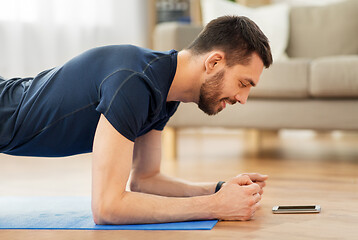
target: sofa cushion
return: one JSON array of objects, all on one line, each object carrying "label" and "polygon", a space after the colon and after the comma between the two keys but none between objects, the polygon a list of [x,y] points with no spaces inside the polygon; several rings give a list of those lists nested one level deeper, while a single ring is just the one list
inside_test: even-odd
[{"label": "sofa cushion", "polygon": [[290,34],[287,51],[288,57],[300,57],[315,58],[324,56],[343,55],[358,54],[358,0],[349,0],[341,2],[322,6],[308,6],[292,7],[290,15]]},{"label": "sofa cushion", "polygon": [[265,69],[262,74],[261,78],[257,87],[251,89],[250,97],[261,98],[305,98],[309,95],[308,92],[308,84],[309,66],[310,60],[306,59],[289,59],[285,61],[278,61],[273,64],[269,69]]},{"label": "sofa cushion", "polygon": [[309,90],[311,96],[316,97],[358,97],[358,55],[354,56],[346,56],[334,57],[320,58],[313,61],[311,65],[311,76]]}]

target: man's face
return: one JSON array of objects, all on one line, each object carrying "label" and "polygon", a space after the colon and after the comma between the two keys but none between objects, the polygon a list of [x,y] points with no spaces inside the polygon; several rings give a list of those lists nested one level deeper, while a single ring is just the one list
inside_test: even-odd
[{"label": "man's face", "polygon": [[263,70],[263,63],[257,54],[253,53],[250,65],[240,65],[238,64],[229,68],[227,66],[223,69],[205,79],[205,82],[201,86],[198,107],[208,115],[215,115],[224,109],[227,103],[234,104],[237,102],[245,104],[252,86],[256,86],[259,82],[259,78]]}]

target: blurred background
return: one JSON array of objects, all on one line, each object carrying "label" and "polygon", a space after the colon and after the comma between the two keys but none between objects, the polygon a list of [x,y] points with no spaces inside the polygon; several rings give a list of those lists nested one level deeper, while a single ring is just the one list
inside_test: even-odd
[{"label": "blurred background", "polygon": [[[309,166],[310,162],[320,169],[330,162],[332,170],[337,163],[346,162],[358,166],[358,13],[357,1],[333,0],[157,0],[0,0],[0,75],[6,78],[35,76],[42,71],[62,64],[86,50],[95,47],[114,44],[131,44],[158,50],[180,50],[192,41],[206,23],[217,16],[228,14],[246,15],[255,20],[271,41],[275,61],[273,66],[263,74],[260,85],[252,94],[246,106],[232,106],[225,110],[221,117],[209,118],[201,114],[195,105],[182,106],[164,132],[164,170],[170,174],[194,180],[215,181],[220,175],[219,170],[224,160],[228,165],[219,178],[229,177],[239,171],[253,171],[260,168],[257,161],[300,161]],[[90,195],[90,154],[60,159],[44,159],[12,157],[0,154],[0,195],[51,194]],[[251,165],[250,161],[256,161],[256,165]],[[50,181],[44,182],[44,177]]]},{"label": "blurred background", "polygon": [[63,64],[64,62],[86,50],[98,46],[116,44],[133,44],[141,46],[148,46],[149,33],[148,16],[149,1],[137,0],[126,1],[118,0],[22,0],[0,0],[0,52],[2,56],[0,62],[0,72],[3,77],[28,76],[33,76],[46,69]]},{"label": "blurred background", "polygon": [[[153,47],[153,32],[157,23],[175,21],[183,23],[202,24],[200,0],[73,0],[0,0],[0,51],[1,55],[0,62],[0,75],[9,78],[17,76],[22,77],[35,75],[41,71],[61,64],[80,53],[90,48],[104,45],[117,44],[132,44],[144,47]],[[265,4],[280,2],[286,2],[290,5],[307,4],[315,5],[333,2],[338,0],[243,0],[238,2],[247,6],[261,6]]]}]

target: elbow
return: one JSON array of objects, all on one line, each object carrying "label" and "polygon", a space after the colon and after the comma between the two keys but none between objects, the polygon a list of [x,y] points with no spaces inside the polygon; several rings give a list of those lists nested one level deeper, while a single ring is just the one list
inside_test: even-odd
[{"label": "elbow", "polygon": [[104,219],[106,219],[103,213],[99,211],[96,207],[92,207],[92,214],[93,220],[96,225],[103,225],[107,224],[107,221]]},{"label": "elbow", "polygon": [[105,216],[104,216],[100,214],[93,214],[93,220],[96,225],[109,225],[113,224],[106,220]]},{"label": "elbow", "polygon": [[129,223],[128,218],[124,212],[120,209],[126,209],[118,206],[121,204],[120,201],[117,201],[116,204],[111,204],[112,201],[106,203],[105,201],[98,201],[96,202],[92,202],[92,215],[94,223],[98,225],[102,225],[121,224],[125,224]]},{"label": "elbow", "polygon": [[96,213],[92,210],[92,216],[93,220],[96,225],[103,225],[104,223],[101,218],[100,214]]},{"label": "elbow", "polygon": [[100,225],[111,224],[110,217],[108,213],[108,212],[112,211],[108,209],[109,208],[98,203],[94,203],[96,204],[92,204],[92,216],[95,224]]}]

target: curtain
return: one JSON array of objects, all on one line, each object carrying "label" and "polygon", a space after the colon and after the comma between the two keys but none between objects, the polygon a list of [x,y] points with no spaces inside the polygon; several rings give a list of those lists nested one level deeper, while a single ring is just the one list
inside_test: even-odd
[{"label": "curtain", "polygon": [[42,71],[62,64],[73,57],[88,49],[99,46],[115,44],[132,44],[144,47],[148,45],[147,7],[148,1],[142,0],[45,0],[0,0],[0,75],[6,78],[34,76]]}]

